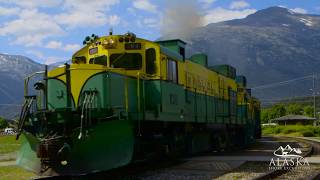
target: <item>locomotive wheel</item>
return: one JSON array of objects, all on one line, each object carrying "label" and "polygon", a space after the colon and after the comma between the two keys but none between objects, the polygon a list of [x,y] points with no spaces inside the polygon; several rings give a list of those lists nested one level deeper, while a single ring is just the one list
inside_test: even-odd
[{"label": "locomotive wheel", "polygon": [[170,137],[168,145],[168,150],[167,154],[168,156],[173,158],[176,157],[183,155],[185,151],[184,149],[185,145],[185,139],[183,135],[175,133]]},{"label": "locomotive wheel", "polygon": [[217,139],[218,152],[219,151],[223,151],[227,150],[228,146],[229,148],[230,143],[230,139],[228,135],[224,130],[222,133],[220,133]]}]

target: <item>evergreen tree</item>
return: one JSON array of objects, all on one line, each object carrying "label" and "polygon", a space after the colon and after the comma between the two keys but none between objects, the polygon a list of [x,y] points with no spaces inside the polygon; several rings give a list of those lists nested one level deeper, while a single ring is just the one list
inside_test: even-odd
[{"label": "evergreen tree", "polygon": [[4,118],[0,117],[0,129],[6,128],[8,125],[8,123]]}]

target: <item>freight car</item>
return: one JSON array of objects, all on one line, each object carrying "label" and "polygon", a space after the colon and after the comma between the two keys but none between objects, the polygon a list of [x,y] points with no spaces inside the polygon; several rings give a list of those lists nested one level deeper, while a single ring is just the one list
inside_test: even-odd
[{"label": "freight car", "polygon": [[[111,35],[100,37],[94,35],[86,37],[83,47],[72,56],[72,62],[50,70],[46,66],[45,71],[28,76],[25,81],[25,102],[22,109],[19,122],[17,138],[21,138],[23,143],[18,155],[17,163],[25,168],[43,175],[55,175],[78,174],[108,170],[124,166],[136,161],[145,159],[156,154],[164,154],[177,156],[215,150],[244,147],[260,136],[260,106],[259,101],[251,96],[250,91],[246,86],[246,77],[237,75],[234,67],[227,65],[209,66],[206,54],[195,54],[188,58],[184,57],[186,43],[178,39],[154,42],[138,38],[132,32],[124,35]],[[36,74],[43,74],[43,79],[34,84],[36,95],[29,95],[30,88],[29,84]]]}]

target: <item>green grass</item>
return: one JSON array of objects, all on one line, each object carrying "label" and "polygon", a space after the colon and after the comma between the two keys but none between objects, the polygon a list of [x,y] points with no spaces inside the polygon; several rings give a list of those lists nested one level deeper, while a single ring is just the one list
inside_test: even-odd
[{"label": "green grass", "polygon": [[[29,179],[37,177],[36,174],[27,171],[20,167],[16,166],[0,166],[0,179],[3,180],[29,180]],[[6,156],[5,154],[18,151],[18,150],[20,147],[21,143],[18,139],[18,141],[15,140],[15,136],[0,136],[0,155]],[[7,160],[3,160],[5,161],[9,160],[9,159],[7,159]],[[15,159],[11,159],[10,160],[13,160]]]},{"label": "green grass", "polygon": [[18,150],[19,149],[21,144],[20,141],[16,141],[15,138],[15,136],[0,136],[0,154],[2,154],[14,152]]},{"label": "green grass", "polygon": [[309,126],[299,125],[288,125],[286,126],[280,125],[276,126],[272,126],[262,127],[262,134],[265,135],[277,135],[294,136],[313,137],[320,137],[320,127],[316,127],[308,125]]},{"label": "green grass", "polygon": [[29,179],[37,177],[34,173],[29,172],[17,166],[4,166],[0,167],[0,179],[3,180],[29,180]]}]

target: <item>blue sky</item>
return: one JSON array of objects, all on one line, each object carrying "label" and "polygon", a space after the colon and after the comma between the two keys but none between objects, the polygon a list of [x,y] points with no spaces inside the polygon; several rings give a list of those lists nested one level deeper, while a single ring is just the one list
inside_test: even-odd
[{"label": "blue sky", "polygon": [[82,47],[82,42],[84,37],[93,33],[100,36],[106,35],[111,27],[112,27],[115,34],[123,34],[128,31],[133,32],[140,37],[152,40],[159,38],[164,33],[170,33],[170,31],[176,29],[172,26],[184,26],[184,28],[195,26],[204,26],[210,23],[239,18],[243,18],[259,10],[272,6],[282,6],[292,10],[298,13],[320,14],[320,0],[170,0],[159,1],[153,0],[43,0],[0,0],[0,53],[17,54],[27,56],[38,62],[47,64],[70,59],[73,52]]}]

